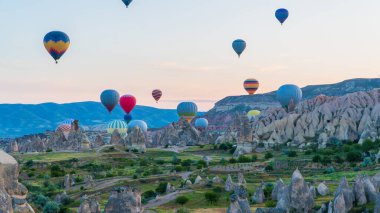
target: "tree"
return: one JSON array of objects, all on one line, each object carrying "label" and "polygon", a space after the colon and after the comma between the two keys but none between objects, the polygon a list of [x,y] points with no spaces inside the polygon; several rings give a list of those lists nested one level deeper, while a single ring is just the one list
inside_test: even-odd
[{"label": "tree", "polygon": [[267,152],[265,155],[265,159],[268,159],[273,158],[273,154],[271,152]]},{"label": "tree", "polygon": [[288,157],[296,157],[297,156],[297,152],[293,150],[288,152]]},{"label": "tree", "polygon": [[367,139],[362,143],[362,145],[361,149],[365,152],[367,152],[374,148],[374,144],[371,140]]},{"label": "tree", "polygon": [[43,213],[59,213],[60,209],[59,205],[56,202],[52,201],[48,201],[45,205],[43,209]]},{"label": "tree", "polygon": [[257,156],[256,155],[252,155],[251,160],[252,162],[256,162],[257,160]]},{"label": "tree", "polygon": [[176,198],[175,202],[183,206],[185,204],[190,200],[185,196],[180,196]]},{"label": "tree", "polygon": [[177,165],[181,163],[181,159],[179,159],[178,160],[177,155],[174,155],[172,158],[172,163],[173,165]]},{"label": "tree", "polygon": [[205,195],[205,199],[212,204],[213,204],[217,203],[220,197],[220,195],[214,192],[206,192]]},{"label": "tree", "polygon": [[348,152],[346,156],[346,160],[349,162],[358,162],[362,160],[362,156],[360,152],[356,151],[352,151]]},{"label": "tree", "polygon": [[157,187],[155,191],[156,191],[156,193],[160,194],[164,194],[166,191],[167,186],[168,182],[160,182],[158,187]]},{"label": "tree", "polygon": [[312,161],[315,163],[317,163],[321,161],[321,156],[319,155],[315,155],[314,157],[313,155]]},{"label": "tree", "polygon": [[49,200],[47,197],[41,194],[38,194],[34,201],[35,204],[42,208],[42,207],[46,206],[45,205]]}]

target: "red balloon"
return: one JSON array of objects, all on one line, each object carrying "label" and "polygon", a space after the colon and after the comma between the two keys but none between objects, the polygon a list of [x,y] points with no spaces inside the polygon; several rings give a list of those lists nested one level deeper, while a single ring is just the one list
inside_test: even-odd
[{"label": "red balloon", "polygon": [[120,99],[120,105],[124,111],[128,114],[132,111],[136,104],[136,98],[134,96],[130,95],[123,95]]}]

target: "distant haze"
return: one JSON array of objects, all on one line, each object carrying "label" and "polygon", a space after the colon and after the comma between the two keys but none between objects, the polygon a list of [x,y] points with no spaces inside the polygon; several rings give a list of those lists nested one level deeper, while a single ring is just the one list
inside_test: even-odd
[{"label": "distant haze", "polygon": [[[0,103],[24,103],[98,101],[100,92],[105,89],[112,88],[124,93],[136,95],[138,104],[162,108],[175,108],[180,100],[195,100],[200,109],[204,111],[212,107],[216,101],[228,96],[245,94],[242,84],[245,79],[251,77],[257,78],[261,84],[258,94],[276,90],[281,84],[292,83],[300,86],[333,83],[352,78],[374,78],[379,76],[380,72],[379,54],[380,50],[379,0],[291,0],[194,0],[190,1],[168,0],[135,0],[127,10],[120,0],[95,1],[85,0],[40,0],[36,1],[24,0],[0,0],[0,24],[2,29],[0,39]],[[53,30],[62,30],[70,36],[71,46],[58,65],[55,64],[43,47],[42,40],[45,34]],[[239,60],[231,48],[231,42],[237,38],[241,38],[247,41],[247,48]],[[284,7],[291,12],[289,18],[282,27],[274,17],[275,10]],[[160,88],[164,93],[162,101],[156,104],[151,95],[151,90]]]}]

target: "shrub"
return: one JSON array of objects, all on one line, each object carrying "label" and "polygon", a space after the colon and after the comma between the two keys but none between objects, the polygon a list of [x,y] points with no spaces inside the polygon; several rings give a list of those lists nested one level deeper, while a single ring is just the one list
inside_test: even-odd
[{"label": "shrub", "polygon": [[330,164],[332,162],[330,157],[328,156],[324,156],[321,161],[324,165]]},{"label": "shrub", "polygon": [[363,167],[365,167],[373,165],[373,163],[370,157],[365,157],[361,165]]},{"label": "shrub", "polygon": [[222,158],[220,161],[221,166],[222,165],[226,165],[227,164],[227,160],[226,162],[225,158]]},{"label": "shrub", "polygon": [[180,196],[176,198],[175,202],[178,204],[182,205],[182,206],[188,202],[189,200],[190,199],[185,196]]},{"label": "shrub", "polygon": [[213,204],[217,203],[220,197],[220,195],[214,192],[206,192],[205,195],[205,199],[212,204]]},{"label": "shrub", "polygon": [[296,157],[297,156],[297,152],[293,150],[288,152],[288,157]]},{"label": "shrub", "polygon": [[145,199],[153,198],[156,197],[157,194],[152,190],[148,190],[150,191],[147,191],[143,193],[142,192],[142,197]]},{"label": "shrub", "polygon": [[53,165],[50,170],[52,178],[53,177],[61,177],[65,175],[65,171],[58,166],[60,165]]},{"label": "shrub", "polygon": [[177,172],[180,172],[184,170],[185,169],[181,166],[180,165],[176,166],[174,170]]},{"label": "shrub", "polygon": [[274,170],[272,165],[269,165],[265,167],[265,171],[270,172],[268,171],[273,171]]},{"label": "shrub", "polygon": [[186,160],[181,162],[181,164],[183,167],[187,167],[191,166],[192,162],[192,160],[188,159]]},{"label": "shrub", "polygon": [[312,161],[315,163],[317,163],[321,161],[321,156],[319,155],[315,155],[314,157],[313,155]]},{"label": "shrub", "polygon": [[271,199],[271,195],[274,187],[273,184],[267,184],[264,189],[264,192],[265,198],[270,199]]},{"label": "shrub", "polygon": [[43,209],[43,213],[59,213],[60,209],[58,204],[56,202],[52,201],[48,201],[45,205]]},{"label": "shrub", "polygon": [[251,160],[251,162],[256,162],[258,158],[257,157],[256,155],[252,155]]},{"label": "shrub", "polygon": [[165,160],[159,159],[160,160],[156,160],[156,162],[158,165],[162,165],[165,164]]},{"label": "shrub", "polygon": [[362,144],[361,149],[362,150],[365,152],[367,152],[374,148],[374,144],[370,139],[366,139]]},{"label": "shrub", "polygon": [[340,164],[344,162],[344,161],[340,156],[336,156],[334,157],[335,159],[334,160],[335,162]]},{"label": "shrub", "polygon": [[235,158],[230,158],[229,161],[229,163],[233,164],[238,162],[237,161]]},{"label": "shrub", "polygon": [[246,163],[251,162],[251,159],[249,157],[242,155],[240,155],[238,159],[238,162],[241,163]]},{"label": "shrub", "polygon": [[181,163],[181,159],[178,159],[176,155],[175,154],[172,158],[172,163],[173,165],[177,165]]},{"label": "shrub", "polygon": [[34,203],[40,207],[41,208],[45,206],[45,205],[49,200],[50,199],[45,196],[41,194],[38,194],[35,199],[34,202]]},{"label": "shrub", "polygon": [[218,193],[222,193],[223,192],[223,188],[222,188],[218,186],[218,187],[213,188],[213,192]]},{"label": "shrub", "polygon": [[265,155],[265,159],[268,159],[273,158],[273,154],[271,152],[267,152]]},{"label": "shrub", "polygon": [[362,160],[362,156],[360,152],[356,151],[352,151],[348,152],[346,156],[346,160],[349,162],[358,162]]},{"label": "shrub", "polygon": [[307,155],[311,155],[313,151],[311,150],[306,150],[304,154]]},{"label": "shrub", "polygon": [[335,171],[334,167],[328,167],[330,168],[326,168],[324,172],[326,174],[330,174],[335,172]]},{"label": "shrub", "polygon": [[156,193],[160,194],[164,194],[166,191],[167,186],[168,182],[160,182],[158,187],[157,187],[155,191],[156,191]]},{"label": "shrub", "polygon": [[272,208],[276,207],[276,202],[277,201],[269,200],[265,202],[265,207],[270,208]]}]

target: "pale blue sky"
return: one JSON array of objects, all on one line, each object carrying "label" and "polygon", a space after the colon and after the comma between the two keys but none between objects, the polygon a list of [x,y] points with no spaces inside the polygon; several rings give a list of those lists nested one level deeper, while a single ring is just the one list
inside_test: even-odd
[{"label": "pale blue sky", "polygon": [[[379,26],[380,16],[380,1],[375,0],[223,0],[135,0],[127,10],[120,0],[0,0],[0,73],[0,103],[11,103],[71,102],[91,100],[98,101],[100,92],[104,89],[112,88],[117,90],[122,94],[127,93],[135,95],[140,105],[149,105],[161,108],[175,108],[177,104],[176,100],[204,100],[197,102],[203,111],[213,106],[213,100],[218,100],[226,96],[246,94],[241,84],[246,78],[253,77],[258,79],[261,84],[260,93],[277,89],[282,84],[291,83],[303,86],[311,84],[332,83],[351,78],[366,77],[380,77],[380,30]],[[42,40],[44,35],[51,30],[62,30],[70,36],[71,46],[57,66],[43,48]],[[230,43],[237,38],[241,38],[247,41],[247,48],[240,59],[235,56]],[[290,12],[290,17],[282,27],[274,17],[275,10],[282,7],[287,8]],[[149,93],[157,87],[164,91],[163,102],[156,104]]]}]

